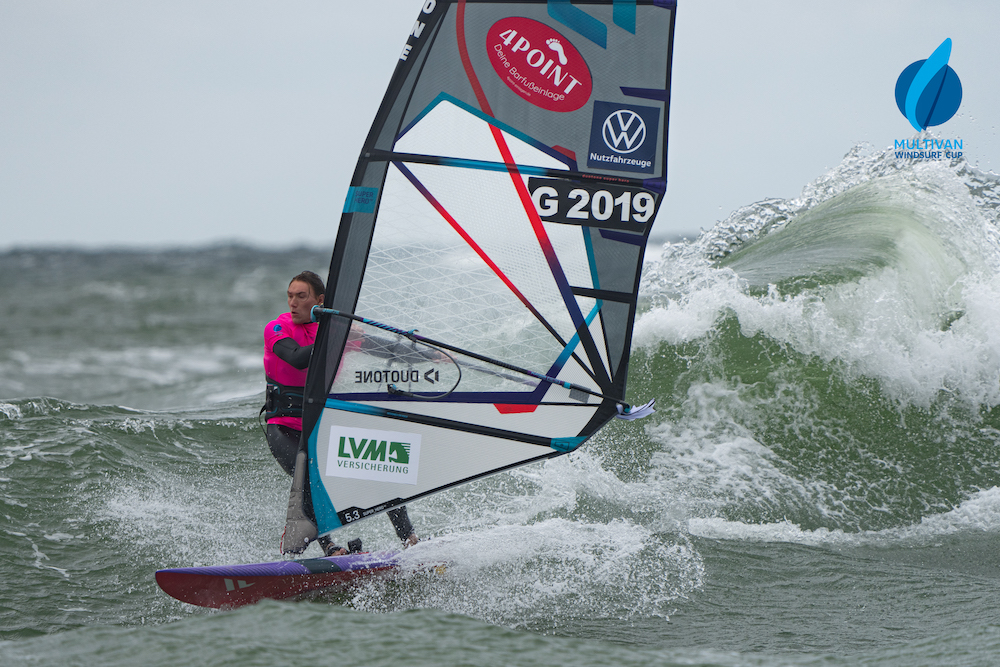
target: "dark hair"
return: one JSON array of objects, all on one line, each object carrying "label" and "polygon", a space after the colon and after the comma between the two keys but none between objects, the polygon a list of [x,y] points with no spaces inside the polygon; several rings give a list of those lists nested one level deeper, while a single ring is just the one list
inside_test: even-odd
[{"label": "dark hair", "polygon": [[310,286],[314,296],[325,295],[325,288],[322,279],[315,273],[311,271],[304,271],[293,277],[289,284],[289,285],[293,282],[298,281],[303,282]]}]

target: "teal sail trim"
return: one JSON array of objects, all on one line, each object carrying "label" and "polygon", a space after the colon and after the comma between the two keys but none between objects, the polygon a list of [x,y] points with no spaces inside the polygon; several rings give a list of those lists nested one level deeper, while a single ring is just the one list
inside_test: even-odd
[{"label": "teal sail trim", "polygon": [[[562,369],[565,364],[573,353],[580,342],[580,336],[577,331],[564,348],[553,365],[553,368]],[[602,300],[597,300],[595,306],[584,319],[588,328],[600,310],[602,304]],[[569,388],[568,384],[564,383],[563,386]]]},{"label": "teal sail trim", "polygon": [[349,187],[347,196],[345,200],[344,213],[368,213],[370,214],[375,212],[378,199],[379,188],[367,187],[353,187]]},{"label": "teal sail trim", "polygon": [[599,20],[593,17],[571,4],[569,0],[548,0],[548,13],[552,18],[603,48],[607,49],[607,26]]},{"label": "teal sail trim", "polygon": [[408,414],[389,410],[379,407],[345,401],[337,399],[328,398],[325,407],[335,409],[376,416],[385,416],[404,420],[409,418]]},{"label": "teal sail trim", "polygon": [[[587,257],[593,283],[595,289],[600,289],[600,281],[596,266],[596,262],[594,254],[593,245],[590,236],[591,230],[587,228],[582,228]],[[577,331],[567,344],[554,364],[554,368],[561,369],[573,353],[580,342],[580,337]],[[602,307],[603,301],[598,298],[594,307],[584,319],[588,329]]]},{"label": "teal sail trim", "polygon": [[615,24],[634,35],[636,32],[636,0],[613,0],[613,20]]},{"label": "teal sail trim", "polygon": [[316,435],[318,429],[313,429],[308,439],[309,467],[309,481],[312,500],[312,505],[319,534],[325,534],[340,527],[342,524],[322,482],[318,465]]},{"label": "teal sail trim", "polygon": [[558,451],[566,453],[570,452],[576,449],[586,441],[587,437],[579,436],[581,437],[559,438],[552,439],[551,447]]},{"label": "teal sail trim", "polygon": [[[458,167],[507,173],[511,167],[503,163],[473,160],[461,158],[440,158],[439,162],[444,166]],[[550,170],[546,168],[518,165],[518,170],[524,174],[531,175],[544,176],[548,174]]]},{"label": "teal sail trim", "polygon": [[336,409],[365,414],[379,416],[383,416],[386,411],[382,408],[328,398],[326,404],[326,408]]},{"label": "teal sail trim", "polygon": [[[369,415],[406,419],[410,416],[378,407],[349,402],[331,398],[326,401],[326,408],[342,410]],[[546,445],[558,451],[567,452],[574,450],[585,441],[588,437],[538,438],[527,437],[522,441]],[[310,468],[311,480],[318,479],[318,467],[316,463],[316,455],[315,436],[311,436],[309,445],[310,449]],[[324,490],[319,499],[325,499],[336,525],[332,527],[339,527],[341,524]],[[470,424],[471,430],[486,431],[492,431]],[[316,486],[313,485],[314,507],[317,501]],[[320,516],[320,508],[316,506],[317,522]],[[589,315],[591,320],[596,313],[597,308]]]}]

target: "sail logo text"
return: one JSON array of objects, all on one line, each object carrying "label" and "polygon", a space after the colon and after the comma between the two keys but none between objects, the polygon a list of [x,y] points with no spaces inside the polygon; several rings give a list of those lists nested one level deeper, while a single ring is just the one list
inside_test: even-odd
[{"label": "sail logo text", "polygon": [[655,172],[658,127],[660,119],[660,108],[601,101],[594,101],[588,159],[588,167],[651,174]]},{"label": "sail logo text", "polygon": [[[414,46],[415,41],[419,40],[427,25],[419,17],[411,30],[410,36],[413,40],[406,43],[400,56],[400,60],[404,61],[407,60]],[[433,13],[437,5],[437,0],[425,0],[422,10],[422,14],[429,15]]]},{"label": "sail logo text", "polygon": [[894,140],[895,157],[899,159],[957,159],[963,155],[963,139],[947,139],[941,140],[929,138],[927,139],[912,139]]},{"label": "sail logo text", "polygon": [[592,80],[589,68],[581,55],[567,38],[545,24],[525,17],[508,17],[496,22],[487,33],[487,48],[490,61],[498,75],[510,89],[532,104],[551,111],[566,112],[577,110],[591,98]]},{"label": "sail logo text", "polygon": [[434,384],[440,381],[440,372],[433,368],[422,373],[418,369],[396,370],[355,371],[355,384],[405,383],[416,383],[421,381],[421,377],[430,384]]},{"label": "sail logo text", "polygon": [[416,484],[420,450],[420,434],[354,428],[332,425],[326,460],[326,476],[386,482]]},{"label": "sail logo text", "polygon": [[558,179],[532,178],[527,181],[531,199],[540,218],[544,221],[564,224],[591,225],[634,232],[644,232],[643,224],[651,221],[656,211],[656,200],[651,192],[609,184],[600,187]]}]

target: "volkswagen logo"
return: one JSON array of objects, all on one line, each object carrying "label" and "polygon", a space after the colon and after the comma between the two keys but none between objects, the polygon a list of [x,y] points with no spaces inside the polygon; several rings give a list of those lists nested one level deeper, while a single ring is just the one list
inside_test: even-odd
[{"label": "volkswagen logo", "polygon": [[608,116],[603,124],[603,139],[608,148],[620,154],[627,154],[635,151],[644,143],[646,136],[646,127],[644,122],[638,114],[628,109],[619,109]]}]

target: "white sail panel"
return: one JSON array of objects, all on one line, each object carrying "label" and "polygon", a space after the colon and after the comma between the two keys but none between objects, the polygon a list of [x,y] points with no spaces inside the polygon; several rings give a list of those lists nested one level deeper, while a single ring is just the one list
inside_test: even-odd
[{"label": "white sail panel", "polygon": [[[528,212],[509,174],[473,169],[415,164],[408,167],[414,178],[434,199],[441,222],[434,223],[434,228],[440,230],[443,222],[451,229],[451,244],[471,246],[484,262],[492,262],[498,292],[512,292],[523,303],[530,304],[553,329],[567,342],[575,333],[576,327],[559,284]],[[373,252],[378,252],[377,244],[381,239],[378,232],[373,242]],[[393,197],[394,191],[386,191],[382,200]],[[429,284],[430,293],[437,294],[437,288]],[[587,256],[578,254],[578,259],[584,263]],[[573,252],[565,252],[567,256],[573,258]]]},{"label": "white sail panel", "polygon": [[[514,466],[549,455],[552,451],[547,447],[516,440],[379,416],[371,412],[378,410],[392,411],[396,406],[386,403],[365,405],[370,409],[363,413],[327,408],[315,440],[314,479],[320,479],[330,507],[337,513],[349,512],[353,508],[370,508],[394,499],[418,496],[463,480],[470,480],[496,470]],[[494,405],[453,405],[442,411],[461,423],[472,422],[510,432],[544,432],[552,435],[578,433],[594,415],[597,405],[569,409],[552,406],[539,406],[529,413],[501,414]],[[419,441],[419,449],[410,448],[403,464],[392,452],[392,442],[409,445]],[[389,475],[388,479],[376,479],[380,474]],[[362,442],[362,438],[376,442]]]},{"label": "white sail panel", "polygon": [[[543,226],[556,251],[558,260],[571,287],[580,287],[593,288],[593,274],[581,226],[557,224],[543,222]],[[584,315],[589,311],[583,310]]]},{"label": "white sail panel", "polygon": [[[516,288],[525,287],[524,298],[567,339],[573,335],[572,323],[547,268],[537,263],[544,260],[533,239],[510,243],[508,235],[512,226],[497,223],[507,217],[476,219],[475,208],[456,195],[443,197],[457,223],[471,219],[470,229],[461,228],[478,243],[475,249],[414,185],[395,167],[389,167],[381,209],[356,310],[378,320],[396,323],[405,328],[419,328],[422,333],[476,351],[502,355],[507,362],[523,366],[549,366],[564,348],[505,280]],[[496,173],[414,164],[416,172],[433,187],[441,185],[439,180],[427,176],[436,172],[458,173],[490,184],[505,177]],[[506,210],[524,222],[523,210],[516,207]],[[530,234],[527,223],[518,229]],[[497,263],[494,269],[486,259]]]},{"label": "white sail panel", "polygon": [[503,163],[504,159],[493,130],[499,131],[516,164],[522,167],[538,167],[563,170],[567,169],[565,156],[557,156],[552,149],[544,150],[538,145],[500,126],[494,119],[492,123],[484,115],[459,106],[455,101],[442,97],[435,101],[412,126],[404,131],[395,143],[394,150],[399,153],[410,153],[420,155],[431,155],[474,162],[488,162]]}]

